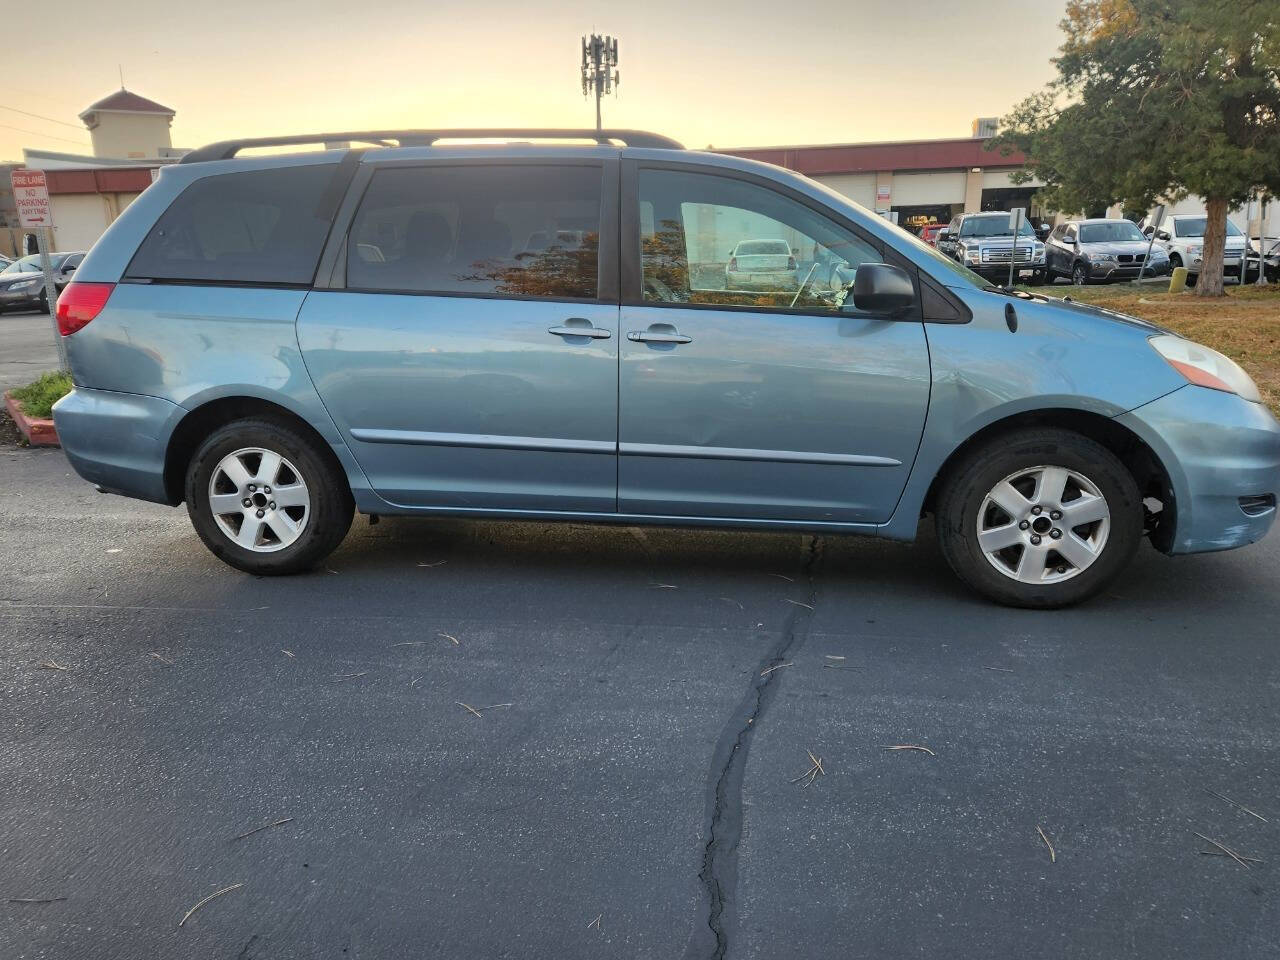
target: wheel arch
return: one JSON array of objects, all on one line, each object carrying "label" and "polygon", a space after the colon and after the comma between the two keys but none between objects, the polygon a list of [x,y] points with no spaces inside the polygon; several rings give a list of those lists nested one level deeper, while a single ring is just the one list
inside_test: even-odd
[{"label": "wheel arch", "polygon": [[170,436],[166,449],[164,468],[164,488],[171,504],[176,505],[183,501],[186,470],[192,457],[202,441],[218,428],[229,422],[252,417],[273,420],[295,429],[313,442],[320,455],[328,458],[345,477],[349,474],[330,444],[316,428],[303,417],[282,404],[256,396],[236,395],[215,398],[193,408],[177,423]]},{"label": "wheel arch", "polygon": [[921,513],[932,513],[941,481],[974,449],[1014,430],[1030,427],[1048,427],[1068,430],[1092,439],[1116,455],[1133,477],[1144,500],[1150,498],[1159,502],[1160,509],[1153,512],[1144,506],[1145,531],[1157,549],[1168,551],[1176,528],[1177,508],[1170,474],[1158,455],[1139,435],[1110,417],[1089,411],[1071,408],[1049,408],[1016,413],[984,425],[955,447],[936,471],[924,499]]}]

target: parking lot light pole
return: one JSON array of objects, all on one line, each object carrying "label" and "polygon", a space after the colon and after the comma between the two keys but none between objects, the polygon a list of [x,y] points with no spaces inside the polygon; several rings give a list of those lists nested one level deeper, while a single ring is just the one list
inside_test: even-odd
[{"label": "parking lot light pole", "polygon": [[[1010,254],[1010,264],[1007,288],[1012,291],[1014,285],[1015,265],[1017,248],[1018,234],[1021,222],[1022,208],[1016,206],[1010,215],[1012,234],[1012,242]],[[1033,262],[1034,246],[1034,241],[1030,247],[1031,255],[1028,262]]]},{"label": "parking lot light pole", "polygon": [[70,370],[66,346],[57,325],[57,304],[58,294],[49,253],[50,243],[50,230],[46,227],[38,227],[37,232],[37,242],[48,310],[54,330],[54,335],[59,357],[59,369],[65,373]]},{"label": "parking lot light pole", "polygon": [[1140,282],[1145,275],[1153,248],[1156,234],[1163,219],[1166,207],[1162,204],[1158,204],[1155,209],[1154,220],[1147,250],[1144,256],[1138,279]]}]

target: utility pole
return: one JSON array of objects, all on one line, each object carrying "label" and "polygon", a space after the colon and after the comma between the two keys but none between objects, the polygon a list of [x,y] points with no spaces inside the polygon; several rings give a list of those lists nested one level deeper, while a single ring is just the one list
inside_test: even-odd
[{"label": "utility pole", "polygon": [[592,34],[589,38],[584,36],[582,41],[581,81],[584,98],[594,91],[596,111],[596,127],[598,131],[602,129],[601,102],[603,95],[613,92],[613,88],[621,81],[617,70],[618,60],[618,42],[616,38]]}]

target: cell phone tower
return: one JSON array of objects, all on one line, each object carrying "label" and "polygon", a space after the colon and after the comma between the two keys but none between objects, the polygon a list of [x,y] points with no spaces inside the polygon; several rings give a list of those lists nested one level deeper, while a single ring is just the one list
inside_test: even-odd
[{"label": "cell phone tower", "polygon": [[594,91],[596,111],[596,130],[602,130],[601,101],[604,94],[611,93],[620,80],[618,70],[618,38],[593,34],[589,38],[584,36],[582,42],[581,81],[584,98]]}]

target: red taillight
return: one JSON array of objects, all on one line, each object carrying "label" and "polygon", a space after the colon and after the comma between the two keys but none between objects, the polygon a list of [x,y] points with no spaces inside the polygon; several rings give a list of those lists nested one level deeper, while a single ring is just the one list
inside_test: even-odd
[{"label": "red taillight", "polygon": [[787,270],[797,270],[797,262],[795,256],[790,256],[788,259],[788,263]]},{"label": "red taillight", "polygon": [[58,297],[56,315],[59,332],[63,336],[69,336],[75,333],[96,318],[106,304],[115,286],[111,283],[87,282],[71,282]]},{"label": "red taillight", "polygon": [[728,266],[728,270],[731,272],[737,272],[737,262],[736,257],[731,257]]}]

